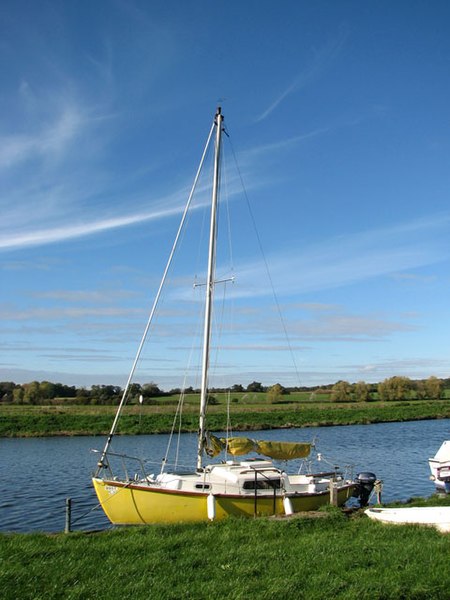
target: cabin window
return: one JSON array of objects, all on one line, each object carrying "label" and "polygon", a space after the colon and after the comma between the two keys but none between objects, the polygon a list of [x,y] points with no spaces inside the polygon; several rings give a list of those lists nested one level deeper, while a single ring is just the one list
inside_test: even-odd
[{"label": "cabin window", "polygon": [[205,490],[209,490],[211,486],[208,484],[197,483],[196,485],[195,483],[195,487],[196,489]]},{"label": "cabin window", "polygon": [[255,490],[255,484],[256,482],[256,489],[269,490],[280,489],[281,485],[281,481],[279,477],[275,479],[259,479],[255,482],[255,479],[248,480],[243,483],[243,489],[250,490]]}]

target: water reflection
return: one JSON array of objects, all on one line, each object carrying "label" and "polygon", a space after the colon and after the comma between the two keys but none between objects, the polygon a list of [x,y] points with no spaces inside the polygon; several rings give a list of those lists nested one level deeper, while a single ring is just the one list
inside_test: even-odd
[{"label": "water reflection", "polygon": [[[109,523],[101,510],[92,510],[98,504],[90,481],[98,457],[89,450],[93,448],[101,449],[104,439],[97,437],[56,437],[24,439],[0,439],[0,531],[21,532],[38,531],[60,531],[64,529],[65,499],[70,496],[73,500],[74,529],[96,529],[109,527]],[[384,482],[383,501],[405,500],[413,496],[427,496],[433,493],[434,487],[429,478],[427,459],[435,453],[444,439],[450,439],[450,419],[445,420],[317,428],[275,430],[251,433],[251,437],[285,441],[310,441],[315,438],[318,449],[332,464],[349,464],[354,466],[354,473],[361,471],[374,471]],[[165,453],[168,439],[167,435],[115,437],[113,449],[144,458],[152,458],[160,462]],[[196,450],[196,435],[183,433],[181,461],[193,463]],[[299,462],[292,461],[290,469],[298,468]]]}]

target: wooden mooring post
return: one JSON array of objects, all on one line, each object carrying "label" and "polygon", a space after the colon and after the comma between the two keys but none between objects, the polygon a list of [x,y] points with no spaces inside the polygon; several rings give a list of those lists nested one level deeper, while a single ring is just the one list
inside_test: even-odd
[{"label": "wooden mooring post", "polygon": [[383,483],[381,480],[377,480],[375,483],[374,487],[376,495],[377,500],[377,504],[381,505],[382,501],[382,491]]},{"label": "wooden mooring post", "polygon": [[337,483],[334,481],[330,480],[329,486],[330,498],[330,505],[334,506],[338,506],[338,490]]},{"label": "wooden mooring post", "polygon": [[66,502],[65,529],[65,534],[70,533],[71,529],[71,520],[72,502],[71,498],[66,498]]}]

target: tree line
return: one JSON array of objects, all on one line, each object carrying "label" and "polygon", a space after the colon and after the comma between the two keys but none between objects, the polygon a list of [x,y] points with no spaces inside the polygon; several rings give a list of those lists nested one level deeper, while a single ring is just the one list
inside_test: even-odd
[{"label": "tree line", "polygon": [[[24,384],[18,384],[11,382],[0,382],[0,401],[18,404],[38,404],[57,403],[52,401],[63,401],[68,404],[116,404],[123,395],[123,390],[120,386],[108,385],[93,385],[88,389],[84,387],[69,386],[64,384],[45,381],[34,381]],[[173,392],[164,392],[155,384],[151,382],[143,385],[136,383],[131,384],[129,390],[129,397],[138,401],[141,396],[147,398],[169,395]]]},{"label": "tree line", "polygon": [[338,402],[344,402],[353,401],[362,402],[374,400],[389,401],[415,399],[439,399],[445,397],[445,389],[448,388],[448,380],[439,379],[435,376],[431,376],[425,380],[412,380],[407,377],[401,376],[393,376],[377,384],[368,384],[363,381],[352,384],[346,381],[340,381],[333,385],[329,392],[331,401]]},{"label": "tree line", "polygon": [[[277,402],[282,396],[297,392],[308,392],[311,400],[320,395],[327,395],[332,402],[362,402],[374,400],[388,401],[412,399],[438,399],[445,396],[445,390],[450,388],[450,378],[442,379],[432,376],[424,380],[415,380],[402,376],[393,376],[379,383],[367,383],[363,381],[352,383],[341,381],[324,386],[300,387],[285,387],[278,383],[271,386],[263,386],[261,382],[254,381],[246,386],[235,384],[230,389],[218,388],[209,389],[211,394],[228,392],[241,394],[248,393],[265,393],[268,402]],[[108,385],[94,385],[89,388],[72,386],[46,381],[34,381],[24,384],[17,384],[13,382],[0,382],[0,401],[7,403],[36,405],[63,402],[69,404],[118,404],[123,394],[123,390],[120,386]],[[147,403],[152,399],[179,394],[181,390],[177,387],[166,392],[161,390],[156,383],[151,382],[142,385],[138,383],[131,384],[129,390],[129,401],[136,403],[143,400]],[[187,394],[199,393],[199,389],[190,387],[183,391]]]}]

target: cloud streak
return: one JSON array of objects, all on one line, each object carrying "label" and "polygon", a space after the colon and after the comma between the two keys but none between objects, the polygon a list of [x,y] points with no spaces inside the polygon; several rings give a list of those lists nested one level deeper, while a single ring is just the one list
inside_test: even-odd
[{"label": "cloud streak", "polygon": [[[450,234],[450,213],[440,214],[391,226],[337,237],[303,249],[295,248],[287,248],[282,252],[268,257],[268,262],[277,293],[288,295],[296,295],[314,291],[330,289],[378,277],[435,264],[450,258],[450,249],[447,241]],[[239,269],[236,283],[232,291],[236,296],[251,297],[267,295],[270,291],[267,285],[261,285],[261,281],[267,281],[264,261],[246,263]]]},{"label": "cloud streak", "polygon": [[308,132],[266,144],[262,144],[249,149],[245,152],[243,154],[244,159],[251,159],[252,161],[258,158],[259,156],[264,154],[273,155],[280,151],[288,150],[293,146],[304,141],[320,136],[327,133],[331,130],[331,127],[322,127]]},{"label": "cloud streak", "polygon": [[261,122],[271,115],[288,96],[297,91],[308,86],[320,77],[332,63],[336,59],[348,36],[348,31],[346,27],[341,27],[338,36],[325,45],[318,51],[308,67],[298,74],[293,80],[255,120],[257,122]]},{"label": "cloud streak", "polygon": [[92,235],[119,228],[126,227],[141,223],[169,217],[180,213],[180,207],[164,209],[126,215],[85,223],[74,224],[59,226],[52,228],[22,233],[17,233],[4,237],[0,241],[0,250],[9,250],[55,243]]},{"label": "cloud streak", "polygon": [[[51,94],[49,89],[48,96],[53,97],[51,101],[41,98],[34,97],[26,82],[22,82],[19,91],[17,101],[19,106],[23,108],[21,119],[27,124],[25,133],[18,133],[24,127],[18,121],[15,125],[16,133],[0,135],[0,168],[5,176],[5,170],[19,167],[25,162],[36,159],[43,160],[51,159],[60,162],[80,134],[84,133],[93,119],[88,110],[71,94],[57,93]],[[33,109],[25,108],[23,104],[30,104],[30,96],[33,100]],[[24,94],[27,98],[24,103]]]},{"label": "cloud streak", "polygon": [[[148,191],[139,189],[131,193],[126,205],[141,206],[145,203],[149,208],[102,218],[98,211],[106,212],[107,209],[95,209],[87,191],[83,189],[65,192],[63,184],[59,190],[57,182],[53,182],[53,187],[49,187],[48,193],[40,190],[34,193],[29,191],[35,203],[26,201],[24,189],[17,203],[4,212],[4,218],[1,225],[2,233],[0,237],[0,251],[9,251],[70,241],[79,238],[96,235],[115,230],[170,218],[181,214],[186,202],[191,181],[188,186],[186,183],[180,185],[177,190],[165,196],[149,197]],[[199,182],[190,210],[198,210],[210,203],[210,184]],[[227,176],[227,196],[229,200],[238,193],[242,193],[240,178],[236,174]],[[100,183],[98,190],[93,189],[92,194],[107,195]],[[53,226],[39,228],[39,223],[54,222]],[[32,221],[33,227],[24,228],[26,221]],[[249,182],[246,187],[251,190],[255,185]],[[78,215],[83,212],[82,221]],[[39,204],[39,212],[35,204]]]}]

